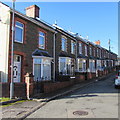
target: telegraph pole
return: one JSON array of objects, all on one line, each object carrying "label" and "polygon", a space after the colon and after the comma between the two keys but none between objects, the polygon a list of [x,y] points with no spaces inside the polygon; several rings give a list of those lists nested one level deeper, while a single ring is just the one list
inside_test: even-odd
[{"label": "telegraph pole", "polygon": [[14,34],[15,30],[14,23],[15,9],[15,0],[12,0],[12,37],[11,50],[11,77],[10,90],[10,99],[12,99],[14,95],[14,87],[13,74],[14,60],[14,36],[15,32]]}]

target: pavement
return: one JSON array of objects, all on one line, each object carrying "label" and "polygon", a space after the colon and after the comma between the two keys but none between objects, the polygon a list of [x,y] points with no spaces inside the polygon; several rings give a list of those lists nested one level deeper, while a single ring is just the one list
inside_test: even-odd
[{"label": "pavement", "polygon": [[86,87],[90,85],[94,82],[101,80],[103,80],[108,77],[112,76],[112,75],[116,73],[110,73],[109,75],[105,76],[102,77],[97,79],[84,81],[78,84],[76,84],[72,86],[59,90],[56,91],[56,92],[45,94],[39,95],[35,97],[37,98],[32,98],[32,100],[30,100],[23,102],[19,102],[14,104],[10,106],[2,107],[2,118],[11,118],[24,119],[32,113],[39,109],[40,108],[45,105],[50,101],[57,98],[68,94],[74,92],[74,91],[84,87]]}]

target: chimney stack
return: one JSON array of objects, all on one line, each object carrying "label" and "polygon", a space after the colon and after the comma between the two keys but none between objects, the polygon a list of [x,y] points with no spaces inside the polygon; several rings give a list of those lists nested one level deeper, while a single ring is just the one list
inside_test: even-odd
[{"label": "chimney stack", "polygon": [[100,45],[100,40],[94,42],[96,45]]},{"label": "chimney stack", "polygon": [[37,5],[33,5],[26,8],[26,15],[30,17],[34,18],[38,17],[39,19],[39,9],[40,9]]}]

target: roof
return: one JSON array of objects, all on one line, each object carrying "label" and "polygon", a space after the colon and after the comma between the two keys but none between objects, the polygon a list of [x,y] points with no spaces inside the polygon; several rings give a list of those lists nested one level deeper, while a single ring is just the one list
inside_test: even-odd
[{"label": "roof", "polygon": [[78,54],[78,58],[86,58],[88,57],[81,54]]},{"label": "roof", "polygon": [[[26,15],[16,10],[15,9],[15,14],[23,18],[32,22],[33,23],[39,25],[37,26],[43,27],[43,28],[52,32],[55,32],[55,30],[52,25],[38,18],[33,18]],[[11,13],[12,11],[13,13],[13,9],[7,5],[0,1],[0,5],[1,4],[9,8]]]},{"label": "roof", "polygon": [[61,51],[59,55],[61,57],[70,57],[70,55],[69,55],[65,52]]},{"label": "roof", "polygon": [[41,49],[36,49],[32,54],[32,56],[42,56],[47,57],[51,57],[51,56],[47,51],[39,50]]}]

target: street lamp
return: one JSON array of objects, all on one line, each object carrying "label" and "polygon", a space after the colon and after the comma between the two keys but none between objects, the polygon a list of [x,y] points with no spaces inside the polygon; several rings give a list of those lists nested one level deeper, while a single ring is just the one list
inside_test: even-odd
[{"label": "street lamp", "polygon": [[11,50],[11,76],[10,89],[10,99],[12,99],[14,95],[14,87],[13,74],[14,60],[14,30],[15,32],[14,22],[15,8],[15,0],[12,0],[12,37]]}]

